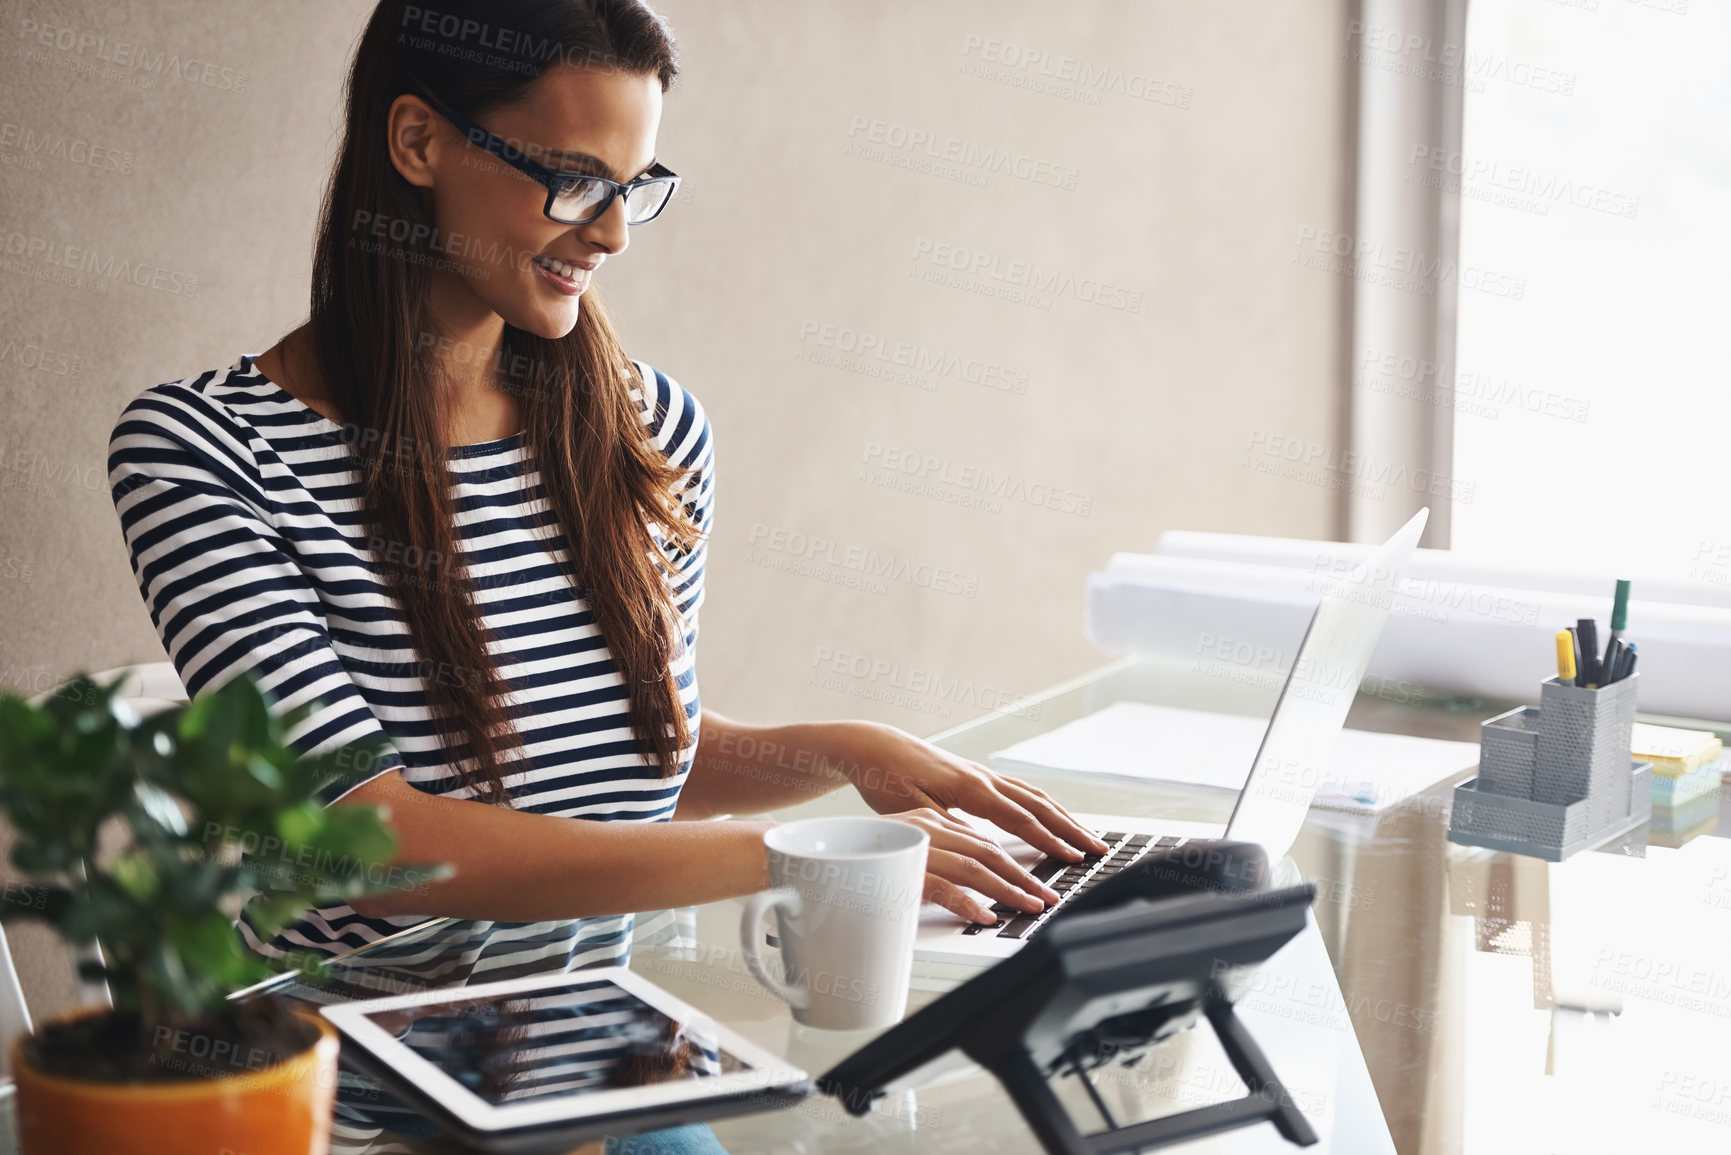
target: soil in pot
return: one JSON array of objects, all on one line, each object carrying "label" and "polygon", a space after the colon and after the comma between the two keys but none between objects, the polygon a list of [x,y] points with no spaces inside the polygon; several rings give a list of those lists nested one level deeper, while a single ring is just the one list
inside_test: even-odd
[{"label": "soil in pot", "polygon": [[137,1012],[114,1012],[79,1015],[47,1023],[24,1042],[24,1057],[38,1072],[63,1078],[110,1083],[161,1083],[244,1075],[287,1061],[311,1047],[319,1037],[319,1029],[278,999],[259,999],[226,1008],[217,1016],[148,1024]]}]

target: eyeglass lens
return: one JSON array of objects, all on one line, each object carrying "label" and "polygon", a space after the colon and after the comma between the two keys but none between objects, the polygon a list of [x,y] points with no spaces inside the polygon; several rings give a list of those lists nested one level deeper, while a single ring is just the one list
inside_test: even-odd
[{"label": "eyeglass lens", "polygon": [[[609,186],[597,180],[581,179],[565,182],[554,197],[552,213],[561,220],[573,223],[585,223],[595,215],[597,208],[608,197]],[[626,215],[628,223],[637,224],[654,217],[666,203],[672,188],[672,181],[656,181],[634,187],[626,198]]]}]

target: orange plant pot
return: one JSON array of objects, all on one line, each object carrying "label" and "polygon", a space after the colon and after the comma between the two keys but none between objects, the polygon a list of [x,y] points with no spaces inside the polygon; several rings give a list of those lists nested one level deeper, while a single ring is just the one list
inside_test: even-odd
[{"label": "orange plant pot", "polygon": [[337,1086],[338,1035],[321,1016],[309,1014],[320,1036],[309,1048],[273,1066],[217,1077],[158,1083],[109,1083],[71,1079],[37,1072],[25,1062],[22,1037],[14,1043],[12,1054],[20,1151],[25,1155],[160,1155],[169,1151],[205,1155],[326,1155]]}]

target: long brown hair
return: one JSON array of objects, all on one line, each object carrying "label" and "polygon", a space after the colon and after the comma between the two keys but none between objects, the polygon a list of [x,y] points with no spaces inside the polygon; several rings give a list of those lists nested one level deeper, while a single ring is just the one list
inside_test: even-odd
[{"label": "long brown hair", "polygon": [[[347,80],[345,137],[321,207],[312,281],[310,331],[317,365],[343,415],[361,434],[353,439],[378,570],[403,609],[446,755],[473,795],[508,805],[503,778],[523,751],[479,618],[475,581],[459,563],[445,429],[446,401],[427,336],[438,332],[429,302],[434,268],[440,257],[429,203],[390,163],[386,141],[388,110],[399,95],[428,91],[469,117],[520,98],[551,65],[570,64],[655,75],[665,92],[678,70],[674,42],[660,17],[639,0],[441,0],[436,13],[395,0],[380,0],[363,34]],[[700,531],[671,487],[687,476],[653,447],[631,392],[636,373],[590,287],[574,331],[555,341],[506,325],[498,366],[513,366],[504,385],[518,395],[524,439],[570,557],[567,577],[586,600],[624,684],[631,729],[666,777],[674,773],[692,731],[668,662],[685,643],[652,525],[681,550],[693,549]],[[387,245],[361,243],[357,222],[389,222]],[[654,405],[656,385],[642,381],[643,396]],[[512,254],[520,268],[533,254]]]}]

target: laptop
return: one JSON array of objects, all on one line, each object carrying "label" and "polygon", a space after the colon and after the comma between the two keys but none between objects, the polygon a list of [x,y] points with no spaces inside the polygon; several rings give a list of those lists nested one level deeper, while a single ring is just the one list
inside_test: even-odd
[{"label": "laptop", "polygon": [[985,822],[974,822],[1008,848],[1017,861],[1060,894],[1060,900],[1036,915],[999,903],[990,906],[1000,919],[990,928],[927,904],[915,945],[915,978],[958,980],[1013,953],[1066,903],[1143,857],[1198,839],[1226,838],[1260,844],[1272,865],[1285,858],[1303,823],[1322,776],[1318,764],[1342,727],[1366,670],[1399,584],[1429,515],[1423,508],[1360,565],[1332,581],[1320,597],[1227,824],[1170,821],[1143,815],[1075,814],[1108,843],[1109,851],[1072,863],[1050,858]]}]

